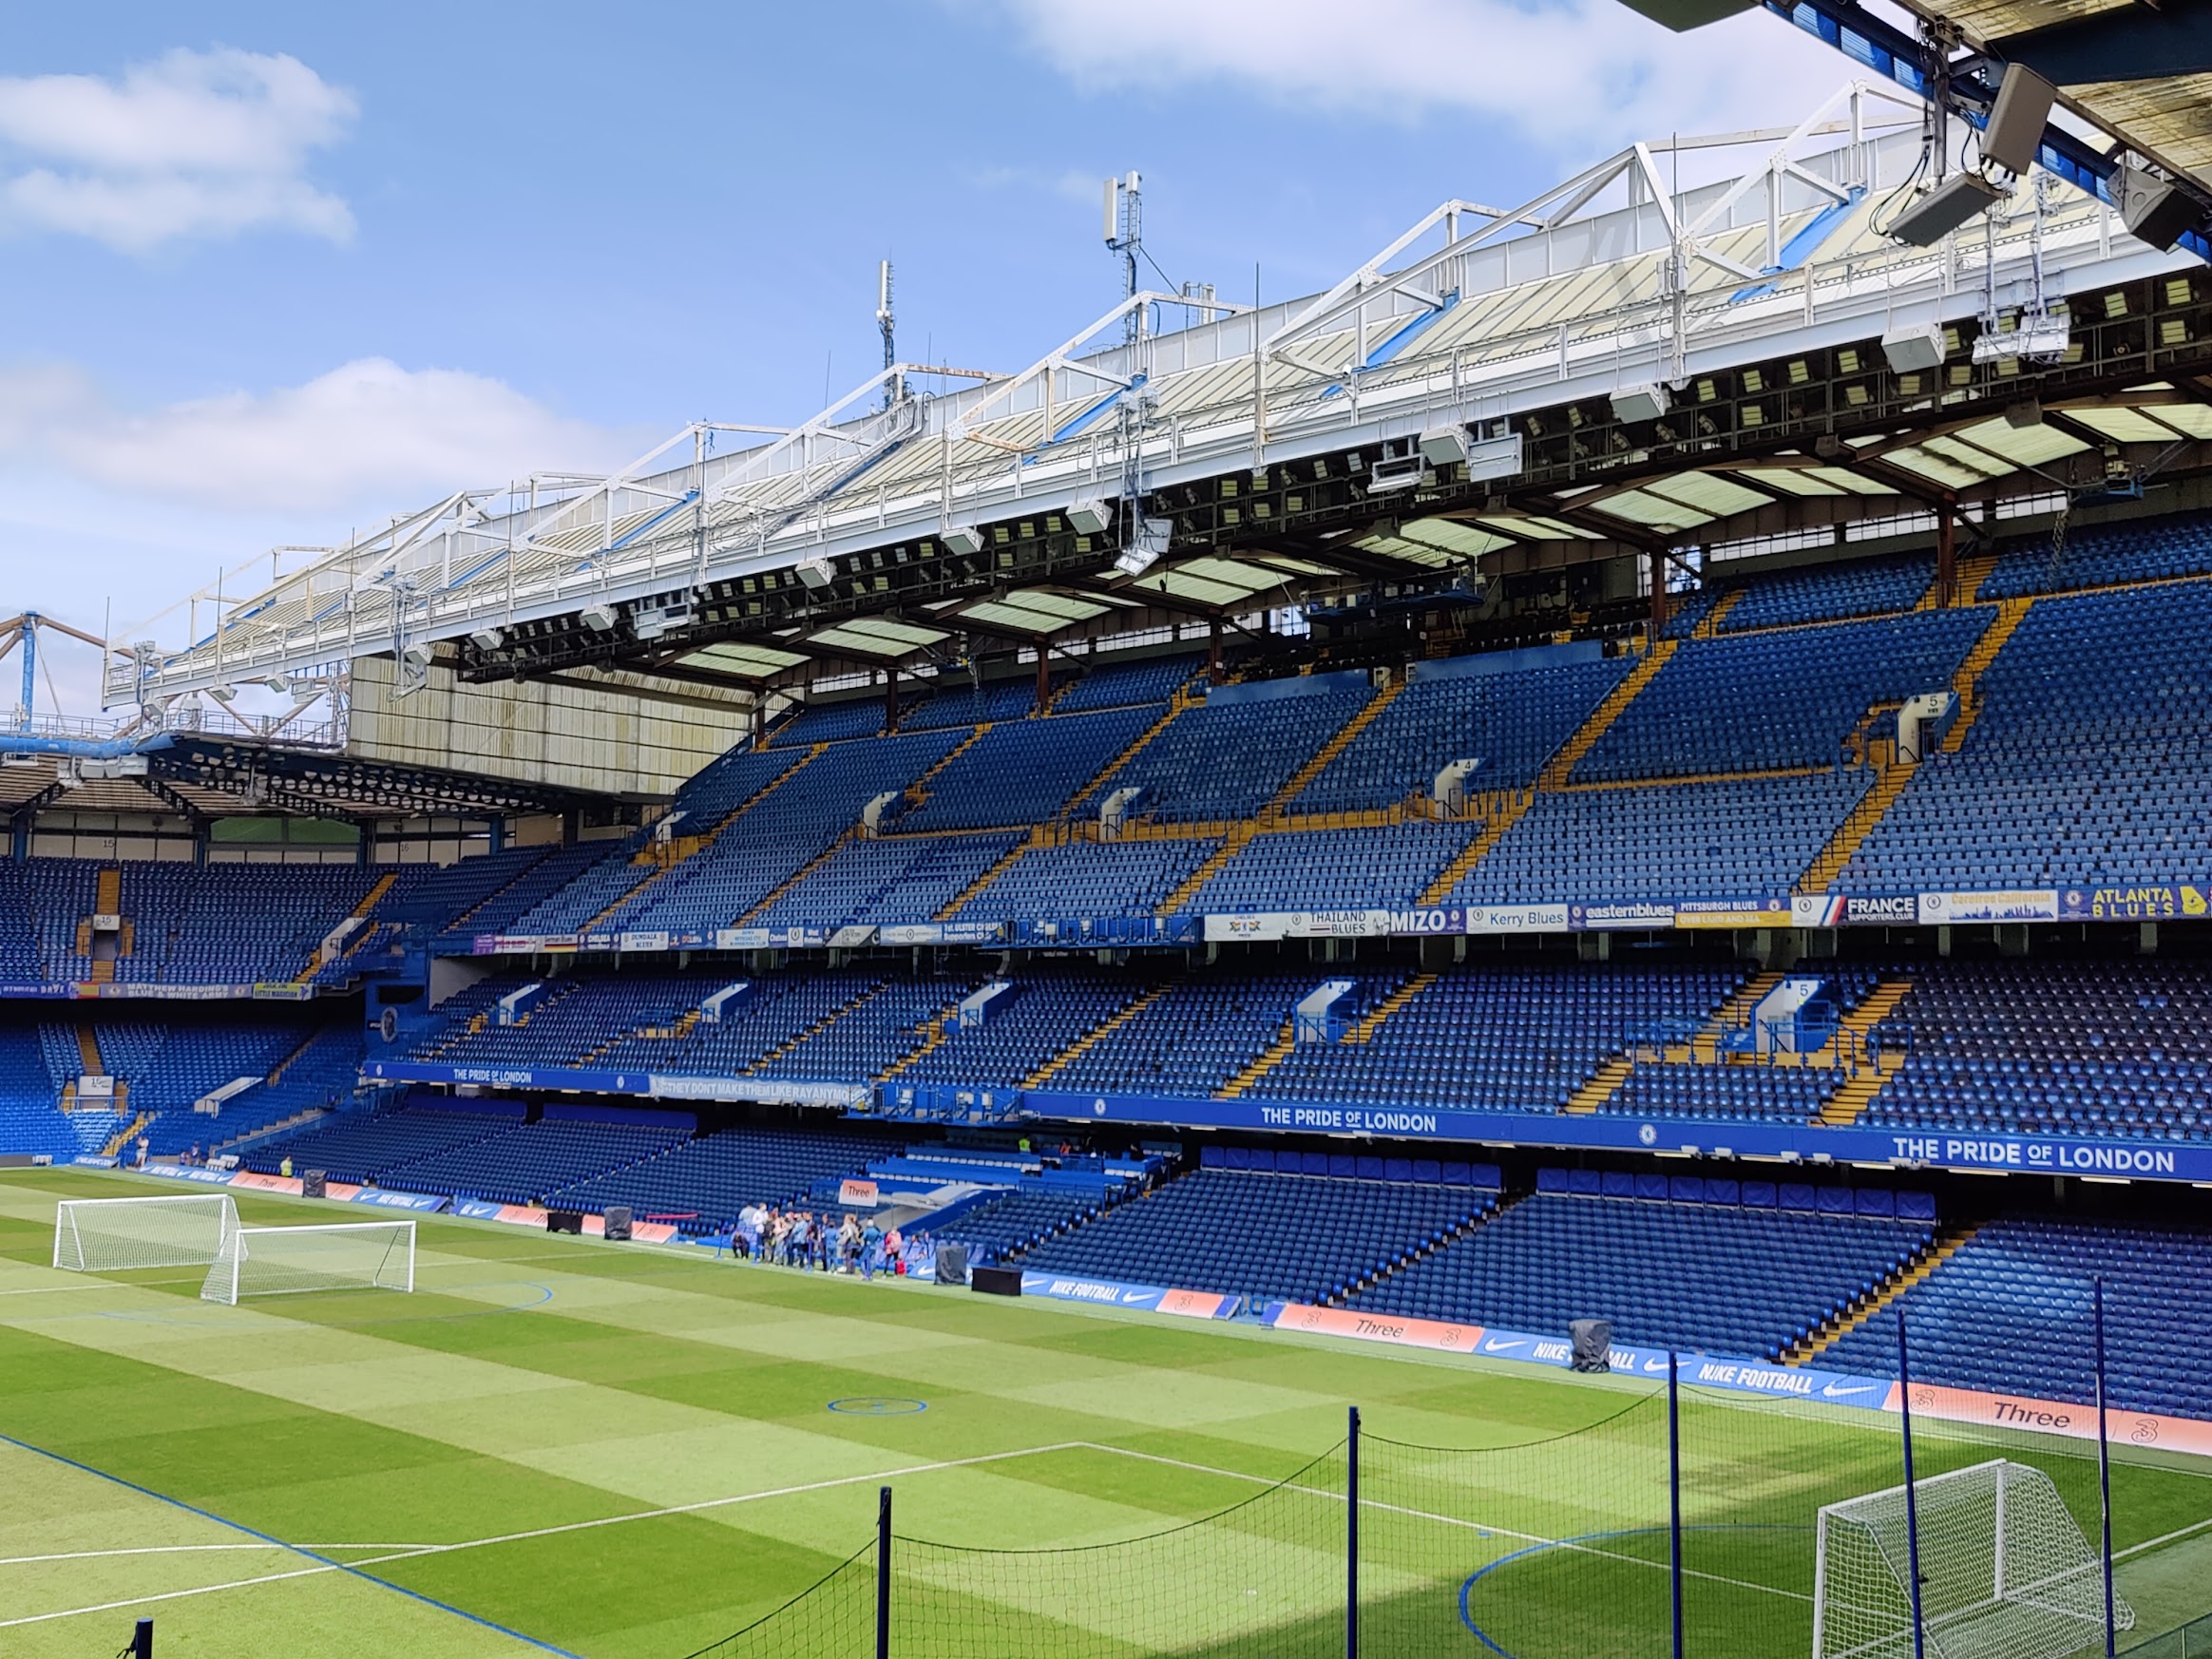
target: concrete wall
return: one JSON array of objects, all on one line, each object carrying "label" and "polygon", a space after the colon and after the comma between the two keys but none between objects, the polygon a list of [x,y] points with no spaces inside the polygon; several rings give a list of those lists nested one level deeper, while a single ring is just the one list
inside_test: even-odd
[{"label": "concrete wall", "polygon": [[611,681],[602,687],[537,680],[462,684],[444,664],[433,664],[429,684],[404,699],[391,696],[395,667],[389,657],[356,658],[353,665],[350,753],[363,759],[449,768],[485,775],[634,797],[664,797],[714,758],[751,737],[751,709],[733,696],[726,700],[715,693],[674,697]]}]

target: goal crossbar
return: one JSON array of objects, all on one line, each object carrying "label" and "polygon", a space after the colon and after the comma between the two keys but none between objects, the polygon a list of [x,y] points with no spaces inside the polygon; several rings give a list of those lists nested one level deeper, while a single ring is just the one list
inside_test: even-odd
[{"label": "goal crossbar", "polygon": [[61,1270],[99,1272],[138,1268],[208,1265],[216,1261],[239,1226],[235,1203],[227,1192],[203,1192],[90,1199],[64,1199],[57,1202],[52,1266]]},{"label": "goal crossbar", "polygon": [[[1919,1624],[1928,1659],[2063,1659],[2104,1631],[2102,1564],[2044,1471],[2000,1458],[1821,1507],[1817,1519],[1814,1614],[1815,1659],[1909,1659],[1914,1652],[1912,1579],[1916,1567],[1924,1592]],[[1918,1557],[1913,1559],[1905,1524],[1908,1499],[1918,1509]],[[2111,1611],[2118,1630],[2132,1628],[2133,1611],[2117,1600]]]},{"label": "goal crossbar", "polygon": [[211,1267],[201,1289],[201,1298],[234,1305],[243,1297],[352,1288],[383,1288],[410,1292],[413,1287],[415,1224],[412,1219],[238,1229]]}]

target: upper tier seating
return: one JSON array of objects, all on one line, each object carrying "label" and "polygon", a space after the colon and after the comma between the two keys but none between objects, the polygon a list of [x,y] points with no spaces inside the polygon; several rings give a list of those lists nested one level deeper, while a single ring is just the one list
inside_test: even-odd
[{"label": "upper tier seating", "polygon": [[1192,655],[1173,655],[1089,668],[1056,696],[1053,713],[1059,715],[1094,710],[1167,702],[1176,691],[1205,670],[1206,658]]},{"label": "upper tier seating", "polygon": [[1639,898],[1707,899],[1786,894],[1872,783],[1872,773],[1859,768],[1797,777],[1738,779],[1538,794],[1533,807],[1459,883],[1447,903],[1506,905]]},{"label": "upper tier seating", "polygon": [[1481,828],[1474,822],[1414,823],[1374,829],[1302,830],[1256,835],[1181,905],[1192,914],[1282,911],[1296,909],[1403,908],[1412,906]]},{"label": "upper tier seating", "polygon": [[32,984],[42,982],[43,974],[29,866],[10,860],[0,860],[0,982]]},{"label": "upper tier seating", "polygon": [[[2212,1314],[2212,1236],[2195,1228],[2021,1217],[1993,1222],[1896,1304],[1906,1319],[1914,1381],[2089,1405],[2094,1402],[2094,1285],[2104,1280],[2108,1402],[2120,1409],[2212,1419],[2212,1367],[2203,1345],[2185,1334],[2202,1331]],[[1843,1336],[1815,1362],[1832,1368],[1886,1376],[1896,1374],[1895,1325],[1879,1316]]]},{"label": "upper tier seating", "polygon": [[1135,740],[1157,716],[1157,709],[1133,708],[1084,715],[1012,721],[992,727],[929,782],[927,799],[900,817],[896,828],[902,831],[949,830],[1028,826],[1050,820],[1077,792]]},{"label": "upper tier seating", "polygon": [[1982,585],[1978,597],[1985,601],[2212,573],[2212,516],[2201,514],[2072,529],[2056,555],[2047,535],[2010,545]]},{"label": "upper tier seating", "polygon": [[811,744],[881,735],[884,722],[884,699],[879,694],[828,703],[799,710],[769,733],[770,745],[780,748],[802,748]]},{"label": "upper tier seating", "polygon": [[1661,1022],[1701,1020],[1745,982],[1740,971],[1579,967],[1462,970],[1446,973],[1375,1028],[1364,1042],[1302,1045],[1252,1086],[1254,1098],[1319,1103],[1377,1101],[1420,1108],[1555,1113],[1607,1058],[1620,1053],[1636,1034]]},{"label": "upper tier seating", "polygon": [[455,915],[448,925],[448,932],[459,937],[517,932],[516,922],[588,868],[601,861],[624,862],[625,850],[604,841],[592,841],[546,850],[545,855],[504,887],[487,895],[479,904]]},{"label": "upper tier seating", "polygon": [[1022,840],[1020,831],[950,836],[901,836],[853,840],[841,846],[757,918],[758,924],[773,928],[797,925],[831,927],[847,925],[928,922]]},{"label": "upper tier seating", "polygon": [[898,727],[901,732],[935,730],[1019,720],[1036,712],[1035,678],[1025,676],[973,687],[963,682],[944,683],[925,697],[902,711]]},{"label": "upper tier seating", "polygon": [[1995,613],[1978,607],[1930,611],[1818,628],[1687,640],[1574,767],[1574,781],[1598,782],[1835,766],[1841,756],[1847,737],[1875,705],[1943,689]]},{"label": "upper tier seating", "polygon": [[1497,674],[1415,679],[1296,796],[1291,810],[1298,812],[1349,811],[1392,806],[1413,795],[1428,795],[1439,773],[1459,760],[1478,760],[1481,764],[1465,785],[1469,791],[1528,787],[1544,765],[1623,677],[1633,659],[1620,657],[1591,662]]},{"label": "upper tier seating", "polygon": [[[1573,1194],[1568,1171],[1543,1171],[1537,1193],[1353,1298],[1359,1308],[1564,1337],[1573,1318],[1608,1318],[1615,1342],[1681,1351],[1774,1357],[1821,1319],[1870,1290],[1929,1243],[1933,1230],[1926,1221],[1819,1212],[1816,1190],[1759,1182],[1698,1181],[1699,1202],[1675,1201],[1667,1177],[1573,1173],[1602,1192],[1612,1182],[1622,1197]],[[1640,1185],[1656,1185],[1652,1198],[1629,1197]]]},{"label": "upper tier seating", "polygon": [[2212,673],[2205,647],[2212,635],[2212,583],[2193,583],[2038,601],[1980,679],[1981,709],[1957,753],[1933,755],[1851,859],[1838,884],[1841,890],[1867,893],[2121,886],[2201,882],[2212,871]]},{"label": "upper tier seating", "polygon": [[1221,845],[1212,838],[1100,843],[1079,840],[1028,850],[957,913],[961,920],[1077,920],[1098,917],[1148,916]]},{"label": "upper tier seating", "polygon": [[85,1145],[71,1120],[59,1110],[60,1087],[47,1063],[39,1030],[31,1024],[0,1023],[0,1151],[32,1156],[48,1155],[59,1163],[86,1152],[98,1153],[99,1144]]},{"label": "upper tier seating", "polygon": [[1309,691],[1298,684],[1287,688],[1290,695],[1228,702],[1212,701],[1180,715],[1097,790],[1098,799],[1132,786],[1145,791],[1135,810],[1166,821],[1191,822],[1251,818],[1288,782],[1294,773],[1371,699],[1372,690],[1362,685],[1348,689],[1317,684]]},{"label": "upper tier seating", "polygon": [[1718,624],[1718,634],[1911,611],[1931,587],[1936,571],[1934,556],[1918,552],[1757,576],[1740,584],[1743,594]]},{"label": "upper tier seating", "polygon": [[1413,1251],[1431,1247],[1488,1210],[1495,1198],[1472,1188],[1207,1168],[1110,1210],[1082,1227],[1042,1242],[1020,1259],[1025,1270],[1083,1274],[1114,1280],[1303,1303],[1316,1303]]}]

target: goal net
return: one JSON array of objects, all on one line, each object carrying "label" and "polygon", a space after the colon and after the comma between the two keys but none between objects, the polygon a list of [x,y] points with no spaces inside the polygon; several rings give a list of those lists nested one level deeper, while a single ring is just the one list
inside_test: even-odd
[{"label": "goal net", "polygon": [[[1915,1481],[1924,1652],[1928,1659],[2062,1659],[2104,1645],[2105,1608],[2102,1565],[2047,1474],[2002,1459]],[[1900,1486],[1822,1507],[1818,1516],[1814,1615],[1814,1659],[1915,1659],[1906,1489]],[[2116,1599],[2113,1611],[2118,1630],[2133,1628],[2134,1612]]]},{"label": "goal net", "polygon": [[412,1289],[416,1225],[411,1219],[344,1224],[237,1229],[211,1267],[201,1290],[201,1298],[234,1305],[244,1297],[351,1288]]},{"label": "goal net", "polygon": [[59,1201],[55,1225],[53,1267],[67,1270],[99,1272],[136,1268],[207,1265],[217,1261],[239,1225],[234,1200],[224,1192]]}]

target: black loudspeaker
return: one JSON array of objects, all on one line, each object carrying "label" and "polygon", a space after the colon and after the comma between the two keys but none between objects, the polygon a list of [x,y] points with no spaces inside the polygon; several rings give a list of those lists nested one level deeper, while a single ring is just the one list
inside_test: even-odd
[{"label": "black loudspeaker", "polygon": [[1571,1368],[1576,1372],[1605,1373],[1610,1371],[1611,1325],[1609,1321],[1598,1319],[1581,1319],[1570,1322],[1571,1350]]},{"label": "black loudspeaker", "polygon": [[979,1266],[969,1270],[969,1286],[974,1291],[996,1295],[1020,1297],[1022,1287],[1022,1273],[1017,1268],[983,1267]]},{"label": "black loudspeaker", "polygon": [[633,1235],[632,1226],[633,1218],[632,1207],[627,1206],[610,1206],[605,1210],[603,1217],[603,1238],[618,1242],[630,1240]]},{"label": "black loudspeaker", "polygon": [[582,1211],[560,1210],[547,1210],[545,1227],[549,1233],[582,1234],[583,1217]]},{"label": "black loudspeaker", "polygon": [[327,1172],[320,1170],[310,1170],[303,1173],[301,1177],[303,1196],[319,1199],[327,1197]]},{"label": "black loudspeaker", "polygon": [[2198,202],[2182,190],[2141,168],[2127,167],[2122,172],[2121,215],[2131,236],[2155,247],[2170,251],[2202,217]]},{"label": "black loudspeaker", "polygon": [[947,1243],[939,1247],[935,1255],[935,1275],[937,1284],[950,1286],[965,1286],[968,1281],[967,1250],[963,1245]]}]

